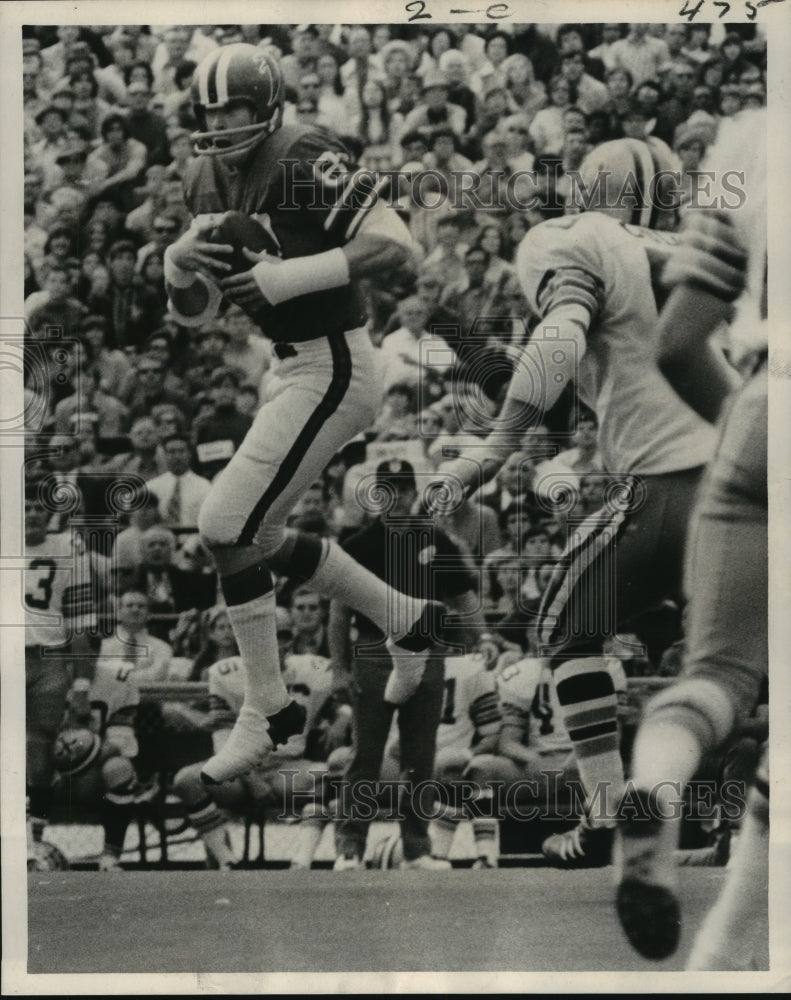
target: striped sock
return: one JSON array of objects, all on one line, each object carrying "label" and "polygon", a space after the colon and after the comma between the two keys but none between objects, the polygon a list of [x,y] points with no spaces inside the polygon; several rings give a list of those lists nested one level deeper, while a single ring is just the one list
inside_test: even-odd
[{"label": "striped sock", "polygon": [[465,819],[464,815],[451,807],[447,807],[440,816],[430,822],[429,827],[429,835],[431,843],[431,852],[434,857],[448,859],[454,838],[460,822]]},{"label": "striped sock", "polygon": [[619,803],[624,790],[624,769],[620,753],[617,723],[617,698],[613,681],[603,658],[585,657],[565,661],[555,668],[553,675],[559,702],[563,711],[564,722],[575,751],[579,773],[591,813],[590,818],[592,825],[613,825]]},{"label": "striped sock", "polygon": [[235,859],[231,850],[225,818],[215,803],[207,798],[202,802],[188,810],[187,815],[190,822],[201,838],[209,855],[219,864],[232,864]]},{"label": "striped sock", "polygon": [[496,819],[479,817],[472,820],[472,828],[475,846],[476,857],[483,858],[492,866],[496,868],[499,857],[499,824]]}]

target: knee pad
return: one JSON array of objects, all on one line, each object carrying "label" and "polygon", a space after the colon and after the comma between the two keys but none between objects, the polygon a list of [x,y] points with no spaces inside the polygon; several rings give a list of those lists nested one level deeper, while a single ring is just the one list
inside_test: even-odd
[{"label": "knee pad", "polygon": [[727,691],[720,683],[704,678],[687,678],[683,676],[652,698],[645,707],[644,718],[656,721],[661,717],[681,722],[690,729],[698,741],[704,753],[717,747],[728,737],[735,723],[737,709]]}]

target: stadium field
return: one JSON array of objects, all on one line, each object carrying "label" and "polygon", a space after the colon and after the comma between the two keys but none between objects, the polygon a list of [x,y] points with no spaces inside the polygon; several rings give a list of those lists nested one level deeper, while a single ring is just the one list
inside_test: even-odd
[{"label": "stadium field", "polygon": [[71,872],[36,873],[29,876],[29,973],[227,973],[508,970],[512,972],[682,970],[696,930],[726,877],[724,869],[695,869],[684,872],[682,882],[684,928],[678,954],[662,963],[647,963],[632,951],[618,926],[613,907],[613,869],[566,872],[542,868],[503,868],[489,871],[453,870],[449,872],[327,871],[246,870],[228,873],[143,871],[119,873]]}]

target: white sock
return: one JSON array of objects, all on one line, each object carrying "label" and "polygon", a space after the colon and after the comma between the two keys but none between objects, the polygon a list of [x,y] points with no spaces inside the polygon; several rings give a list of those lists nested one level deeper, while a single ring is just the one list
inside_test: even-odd
[{"label": "white sock", "polygon": [[420,617],[426,602],[397,591],[356,562],[335,543],[329,541],[322,561],[309,582],[324,596],[335,599],[363,614],[372,621],[387,635],[397,641],[405,635]]},{"label": "white sock", "polygon": [[288,704],[290,699],[281,674],[276,636],[275,597],[271,591],[246,603],[228,606],[228,613],[245,667],[245,705],[266,716],[274,715]]},{"label": "white sock", "polygon": [[297,827],[294,835],[295,845],[291,860],[291,867],[310,868],[325,828],[330,820],[320,817],[313,817],[303,820]]},{"label": "white sock", "polygon": [[499,822],[493,818],[479,818],[472,819],[472,826],[476,856],[480,858],[485,858],[492,866],[496,866],[499,858]]}]

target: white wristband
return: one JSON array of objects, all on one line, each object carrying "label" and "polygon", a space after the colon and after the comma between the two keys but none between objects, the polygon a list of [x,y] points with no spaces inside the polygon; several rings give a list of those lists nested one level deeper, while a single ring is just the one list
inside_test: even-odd
[{"label": "white wristband", "polygon": [[192,285],[199,279],[199,275],[195,272],[186,271],[182,269],[172,261],[169,251],[170,247],[165,250],[163,265],[164,278],[167,283],[176,288],[186,288]]},{"label": "white wristband", "polygon": [[284,261],[273,261],[265,259],[257,263],[252,269],[252,273],[262,293],[271,305],[277,305],[305,294],[347,286],[350,280],[348,261],[341,247],[318,254],[295,258]]}]

